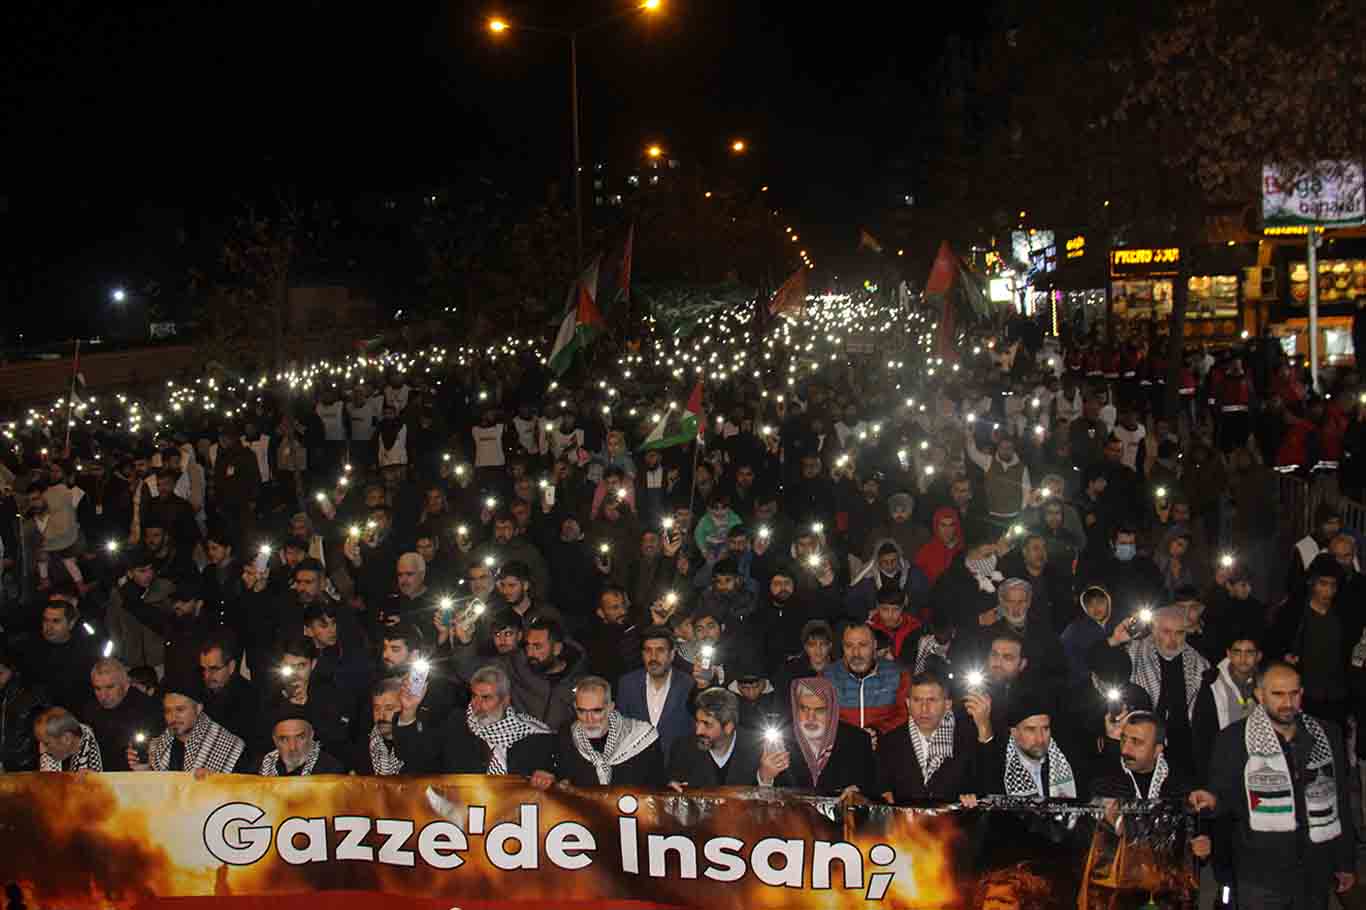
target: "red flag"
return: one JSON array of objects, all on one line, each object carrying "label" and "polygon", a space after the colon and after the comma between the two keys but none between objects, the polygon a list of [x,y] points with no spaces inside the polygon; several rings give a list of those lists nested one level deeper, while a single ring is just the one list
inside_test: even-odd
[{"label": "red flag", "polygon": [[806,295],[806,268],[798,268],[783,284],[776,292],[769,305],[769,311],[771,315],[791,312],[799,316],[803,312]]},{"label": "red flag", "polygon": [[948,242],[944,241],[938,251],[926,284],[926,297],[937,297],[940,308],[939,325],[937,335],[937,354],[943,358],[957,360],[957,355],[954,343],[954,328],[955,318],[951,292],[959,277],[959,263]]},{"label": "red flag", "polygon": [[686,412],[695,416],[697,424],[697,435],[699,440],[704,439],[706,426],[705,415],[703,409],[703,383],[699,380],[695,385],[686,406]]}]

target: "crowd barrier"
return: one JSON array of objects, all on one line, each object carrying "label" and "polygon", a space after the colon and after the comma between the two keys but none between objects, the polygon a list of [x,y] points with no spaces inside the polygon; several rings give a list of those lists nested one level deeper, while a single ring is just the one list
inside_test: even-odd
[{"label": "crowd barrier", "polygon": [[1366,536],[1366,506],[1342,495],[1338,483],[1338,476],[1334,473],[1318,473],[1307,479],[1296,475],[1286,474],[1279,475],[1281,517],[1287,538],[1292,543],[1313,531],[1314,514],[1320,504],[1326,502],[1336,506],[1343,518],[1344,527],[1359,537]]},{"label": "crowd barrier", "polygon": [[12,906],[43,910],[119,907],[257,906],[295,894],[333,910],[387,906],[433,908],[563,907],[928,908],[978,907],[993,893],[999,906],[1165,906],[1186,906],[1192,895],[1192,870],[1186,845],[1191,823],[1177,805],[1161,802],[1122,804],[1123,824],[1110,826],[1096,805],[1002,799],[975,809],[946,805],[906,808],[843,802],[755,788],[670,793],[531,788],[521,778],[472,776],[413,778],[192,776],[183,774],[0,774],[0,882]]}]

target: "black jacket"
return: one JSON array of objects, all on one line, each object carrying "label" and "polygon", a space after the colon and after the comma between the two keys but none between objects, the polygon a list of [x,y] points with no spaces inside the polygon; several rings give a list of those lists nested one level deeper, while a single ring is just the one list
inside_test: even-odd
[{"label": "black jacket", "polygon": [[45,702],[42,692],[29,687],[17,671],[5,686],[0,689],[0,768],[5,772],[32,771],[37,768],[37,745],[33,733],[33,719],[37,710],[41,708]]},{"label": "black jacket", "polygon": [[788,731],[785,740],[790,757],[790,766],[777,777],[775,784],[781,788],[813,791],[819,795],[837,796],[849,785],[856,785],[864,795],[871,798],[875,796],[877,781],[877,772],[871,740],[866,732],[852,725],[840,722],[838,729],[833,752],[813,787],[809,768],[802,751],[793,738],[801,734]]},{"label": "black jacket", "polygon": [[213,720],[250,745],[256,733],[256,728],[261,708],[261,697],[252,682],[241,676],[235,674],[224,689],[218,692],[207,691],[203,710]]},{"label": "black jacket", "polygon": [[760,745],[752,732],[736,727],[734,749],[724,769],[718,768],[709,750],[699,749],[694,741],[676,743],[671,753],[667,775],[668,781],[686,784],[691,789],[709,789],[722,786],[745,787],[758,785],[757,775],[762,753]]},{"label": "black jacket", "polygon": [[955,720],[953,754],[942,763],[927,785],[907,726],[902,726],[880,737],[877,754],[878,778],[876,793],[868,796],[879,798],[891,793],[893,803],[900,804],[917,801],[956,801],[962,795],[983,792],[981,752],[991,745],[978,743],[976,726],[967,716],[959,715]]},{"label": "black jacket", "polygon": [[[613,768],[611,786],[648,789],[662,789],[667,783],[664,753],[657,740],[640,753]],[[566,725],[556,737],[555,762],[555,777],[577,787],[595,787],[600,786],[594,766],[580,755],[573,741],[570,725]]]},{"label": "black jacket", "polygon": [[125,750],[137,732],[143,732],[149,738],[159,735],[164,730],[163,711],[160,702],[131,686],[122,702],[113,709],[105,709],[93,697],[77,716],[93,730],[100,748],[103,771],[129,771]]}]

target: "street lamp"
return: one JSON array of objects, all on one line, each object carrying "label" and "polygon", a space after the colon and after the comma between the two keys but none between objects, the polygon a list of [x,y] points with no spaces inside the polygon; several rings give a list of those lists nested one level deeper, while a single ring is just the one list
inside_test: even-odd
[{"label": "street lamp", "polygon": [[116,288],[111,291],[110,297],[112,301],[116,303],[123,303],[127,298],[127,292],[122,288]]},{"label": "street lamp", "polygon": [[737,154],[745,153],[747,147],[745,141],[740,139],[736,139],[731,144],[731,151]]},{"label": "street lamp", "polygon": [[[513,23],[503,17],[492,17],[487,22],[488,30],[497,36],[512,30],[549,34],[568,39],[570,52],[570,81],[572,136],[572,174],[574,197],[576,255],[576,270],[583,265],[583,223],[582,178],[577,51],[578,38],[581,34],[598,29],[635,12],[655,13],[663,9],[663,0],[640,0],[631,7],[609,15],[592,23],[573,29],[548,28]],[[651,146],[650,157],[658,157],[654,152],[658,146]]]},{"label": "street lamp", "polygon": [[657,145],[652,145],[647,148],[646,153],[649,158],[654,159],[660,158],[663,153],[662,148]]}]

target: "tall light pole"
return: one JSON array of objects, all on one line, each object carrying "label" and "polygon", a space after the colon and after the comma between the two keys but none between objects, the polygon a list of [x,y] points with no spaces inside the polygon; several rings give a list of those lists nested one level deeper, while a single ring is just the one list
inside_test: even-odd
[{"label": "tall light pole", "polygon": [[487,27],[492,34],[501,35],[513,29],[530,32],[549,34],[567,38],[569,43],[572,138],[572,174],[575,222],[575,270],[583,267],[584,257],[583,229],[582,174],[578,77],[577,68],[577,41],[581,34],[601,28],[635,12],[655,13],[662,9],[663,0],[638,0],[632,7],[610,15],[587,25],[571,29],[550,28],[512,23],[504,17],[495,17],[488,20]]}]

